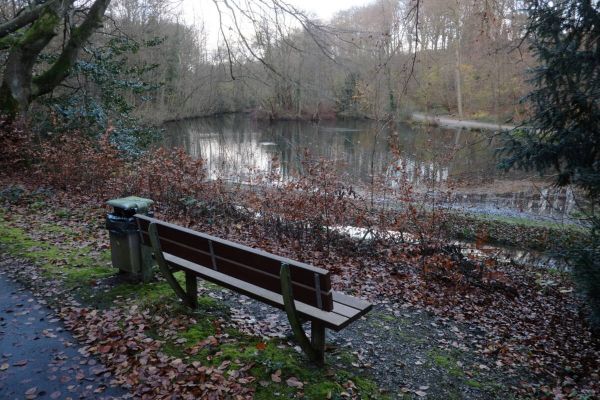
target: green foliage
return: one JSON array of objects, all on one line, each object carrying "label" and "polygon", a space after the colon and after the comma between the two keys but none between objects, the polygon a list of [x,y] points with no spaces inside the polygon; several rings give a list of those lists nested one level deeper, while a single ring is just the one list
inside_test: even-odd
[{"label": "green foliage", "polygon": [[[74,89],[43,100],[43,104],[50,108],[52,114],[60,118],[54,120],[51,131],[67,131],[75,129],[97,136],[108,130],[112,131],[111,140],[119,149],[131,154],[137,154],[158,138],[160,131],[154,128],[146,128],[132,114],[134,107],[132,99],[143,102],[149,99],[152,92],[159,88],[160,84],[146,82],[145,76],[156,68],[158,64],[129,65],[127,59],[129,55],[137,53],[141,46],[152,47],[162,43],[162,38],[155,38],[142,44],[124,37],[110,39],[106,44],[85,48],[86,56],[76,62],[72,73],[78,77],[78,81],[87,83],[82,85],[76,85]],[[45,55],[45,61],[53,62],[57,55]]]},{"label": "green foliage", "polygon": [[[542,173],[555,169],[555,183],[560,186],[572,184],[585,190],[594,207],[600,198],[600,131],[597,126],[600,119],[600,42],[600,2],[571,0],[550,2],[533,0],[528,3],[528,30],[532,51],[539,61],[539,66],[533,69],[531,82],[534,88],[527,99],[532,107],[532,117],[526,122],[526,126],[508,137],[504,151],[508,156],[502,163],[503,168],[519,167],[527,170],[534,169]],[[583,295],[587,298],[592,310],[591,321],[596,328],[600,329],[600,240],[598,236],[600,221],[592,215],[592,224],[590,240],[570,244],[565,253],[573,263],[574,276]]]}]

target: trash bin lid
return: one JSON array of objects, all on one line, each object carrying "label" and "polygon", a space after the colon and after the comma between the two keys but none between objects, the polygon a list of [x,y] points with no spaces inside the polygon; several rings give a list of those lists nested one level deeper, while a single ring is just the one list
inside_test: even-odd
[{"label": "trash bin lid", "polygon": [[107,204],[115,208],[126,210],[137,210],[141,209],[146,210],[155,202],[150,199],[133,196],[123,198],[108,200]]}]

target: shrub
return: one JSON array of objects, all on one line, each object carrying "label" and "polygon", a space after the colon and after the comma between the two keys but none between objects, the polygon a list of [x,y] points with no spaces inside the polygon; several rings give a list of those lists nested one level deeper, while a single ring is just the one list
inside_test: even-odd
[{"label": "shrub", "polygon": [[110,143],[109,138],[110,131],[108,131],[97,141],[77,132],[62,135],[52,140],[44,142],[40,147],[38,161],[34,173],[41,182],[45,182],[58,189],[75,191],[90,194],[99,194],[105,196],[112,196],[120,193],[120,182],[125,170],[125,161],[121,158],[118,150]]},{"label": "shrub", "polygon": [[190,198],[197,198],[206,188],[206,173],[204,169],[204,163],[202,159],[194,159],[181,148],[172,149],[160,148],[149,151],[132,164],[128,183],[126,183],[129,192],[149,197],[164,204],[185,206]]}]

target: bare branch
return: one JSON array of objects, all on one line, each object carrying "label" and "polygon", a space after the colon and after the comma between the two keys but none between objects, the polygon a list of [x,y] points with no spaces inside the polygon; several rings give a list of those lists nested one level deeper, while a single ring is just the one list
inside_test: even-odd
[{"label": "bare branch", "polygon": [[32,93],[32,97],[38,97],[51,91],[69,74],[71,68],[76,60],[80,50],[91,35],[102,23],[102,19],[106,10],[111,0],[95,0],[87,16],[80,26],[72,29],[69,40],[58,58],[49,70],[33,80],[34,85]]},{"label": "bare branch", "polygon": [[407,14],[406,19],[409,19],[411,14],[415,13],[414,36],[415,34],[414,44],[414,52],[411,63],[411,66],[404,84],[402,92],[403,94],[407,94],[407,89],[411,78],[414,78],[414,70],[416,62],[417,56],[417,47],[419,43],[418,29],[419,25],[420,0],[414,0],[414,5],[411,9]]},{"label": "bare branch", "polygon": [[217,9],[219,17],[219,24],[220,30],[224,40],[226,46],[228,58],[229,70],[232,80],[236,80],[233,71],[233,64],[232,55],[228,40],[225,34],[223,27],[222,17],[222,13],[217,0],[212,0],[215,5]]}]

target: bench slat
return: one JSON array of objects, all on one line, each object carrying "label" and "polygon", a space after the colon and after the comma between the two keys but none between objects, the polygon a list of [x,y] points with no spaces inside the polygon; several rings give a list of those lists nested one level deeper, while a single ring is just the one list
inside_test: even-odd
[{"label": "bench slat", "polygon": [[349,296],[343,293],[334,291],[333,294],[333,298],[334,302],[340,303],[358,310],[370,309],[372,308],[372,304],[368,302],[361,299],[355,297]]},{"label": "bench slat", "polygon": [[[217,262],[218,267],[217,271],[236,278],[241,279],[247,282],[277,293],[281,293],[281,283],[280,278],[251,268],[244,268],[231,262],[220,259]],[[293,283],[292,287],[293,295],[295,299],[314,306],[318,306],[316,298],[316,293],[314,289],[303,286]],[[332,292],[326,294],[322,292],[321,297],[327,304],[327,308],[333,308]]]},{"label": "bench slat", "polygon": [[[240,264],[219,257],[215,257],[216,266],[218,271],[264,288],[273,291],[280,293],[281,287],[280,278],[265,271]],[[160,237],[161,241],[162,250],[166,253],[189,260],[204,267],[211,268],[213,259],[209,254],[185,245]],[[293,282],[293,293],[295,298],[306,303],[314,306],[318,305],[315,288]],[[331,291],[329,293],[321,292],[322,303],[325,309],[333,309],[333,303],[332,295]]]},{"label": "bench slat", "polygon": [[346,317],[350,318],[354,316],[361,311],[353,308],[352,308],[340,303],[334,302],[334,307],[332,311],[333,312]]},{"label": "bench slat", "polygon": [[221,243],[231,247],[236,248],[267,257],[276,260],[278,264],[285,263],[292,265],[303,271],[302,274],[309,272],[311,275],[302,275],[304,276],[312,277],[312,273],[316,272],[321,275],[329,275],[329,271],[287,258],[279,256],[257,249],[216,237],[192,230],[191,229],[179,226],[141,214],[136,214],[135,216],[142,232],[147,232],[149,223],[153,222],[162,227],[172,228],[174,232],[182,232],[197,237],[213,241],[215,243]]},{"label": "bench slat", "polygon": [[[224,273],[277,293],[281,293],[281,285],[279,277],[279,269],[282,262],[287,262],[291,267],[291,272],[294,298],[313,306],[329,311],[333,309],[333,300],[329,272],[319,268],[311,267],[307,269],[300,263],[264,252],[217,238],[206,235],[144,216],[136,215],[143,243],[149,243],[149,237],[147,231],[150,222],[156,223],[158,232],[164,252],[186,259],[203,266],[212,268],[216,263],[216,269]],[[317,298],[317,279],[320,291]],[[214,252],[212,256],[210,252],[211,245]]]},{"label": "bench slat", "polygon": [[[254,251],[250,251],[243,249],[215,242],[213,246],[216,253],[220,256],[224,258],[248,265],[256,265],[274,275],[279,275],[281,263],[285,262],[289,265],[294,266],[286,260],[280,260],[275,258],[271,255],[258,254]],[[314,273],[302,268],[292,267],[290,270],[293,282],[297,282],[309,285],[314,287]],[[330,290],[331,286],[328,273],[323,274],[317,271],[320,281],[321,290],[326,292]]]},{"label": "bench slat", "polygon": [[[266,303],[278,308],[283,309],[284,307],[282,295],[219,272],[167,253],[164,256],[166,261],[175,265],[181,268],[193,271],[201,277],[207,280]],[[316,320],[321,322],[328,328],[337,331],[342,329],[354,320],[362,315],[359,311],[351,318],[332,312],[325,311],[298,301],[295,301],[296,308],[301,317],[308,320]]]},{"label": "bench slat", "polygon": [[[199,276],[206,280],[228,288],[278,308],[283,309],[283,296],[279,294],[214,270],[191,262],[165,252],[164,256],[166,261],[186,270],[194,271]],[[343,328],[354,320],[336,313],[319,309],[295,300],[296,309],[302,318],[309,320],[314,320],[321,321],[328,328],[337,331]]]}]

